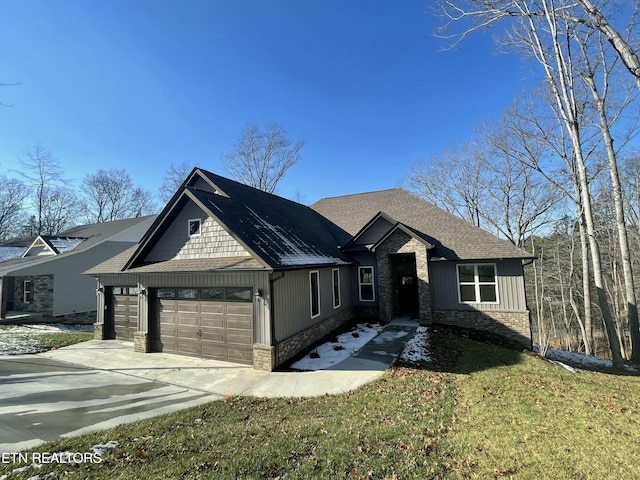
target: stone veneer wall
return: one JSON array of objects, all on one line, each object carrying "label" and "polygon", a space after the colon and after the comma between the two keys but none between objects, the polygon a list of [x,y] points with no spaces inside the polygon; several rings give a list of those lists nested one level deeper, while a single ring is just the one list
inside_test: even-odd
[{"label": "stone veneer wall", "polygon": [[437,323],[450,325],[458,327],[490,332],[495,333],[511,341],[518,343],[528,349],[532,349],[532,342],[530,316],[529,311],[489,311],[467,310],[438,310],[433,312],[433,322]]},{"label": "stone veneer wall", "polygon": [[393,254],[410,253],[415,254],[416,270],[418,284],[419,306],[419,316],[422,323],[428,324],[432,321],[431,312],[431,298],[430,294],[427,250],[425,245],[404,232],[397,230],[388,237],[376,250],[376,258],[378,269],[378,295],[381,321],[388,322],[392,320],[394,313],[394,299],[397,295],[394,281],[394,274],[389,255]]},{"label": "stone veneer wall", "polygon": [[354,307],[346,309],[335,315],[315,325],[280,342],[277,347],[255,344],[253,349],[254,359],[254,368],[264,370],[271,371],[318,341],[354,317]]},{"label": "stone veneer wall", "polygon": [[[14,310],[35,313],[41,313],[44,315],[52,316],[53,310],[54,277],[52,273],[48,275],[30,276],[23,276],[15,277],[14,292]],[[23,284],[25,280],[31,280],[32,300],[30,303],[24,303]]]}]

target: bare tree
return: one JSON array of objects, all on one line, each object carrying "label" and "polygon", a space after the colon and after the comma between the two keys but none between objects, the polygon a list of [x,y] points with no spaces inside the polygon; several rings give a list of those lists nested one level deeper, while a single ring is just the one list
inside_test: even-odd
[{"label": "bare tree", "polygon": [[590,249],[593,277],[599,304],[607,334],[614,366],[620,367],[624,364],[615,323],[605,289],[600,250],[596,237],[589,180],[583,141],[582,119],[579,114],[583,100],[577,88],[572,43],[575,39],[576,23],[572,19],[575,15],[576,6],[567,2],[548,0],[491,0],[480,2],[471,2],[472,8],[468,9],[458,5],[464,3],[445,0],[441,4],[444,13],[450,21],[449,25],[460,20],[472,19],[473,24],[465,27],[463,33],[458,35],[458,39],[463,39],[472,31],[495,23],[506,18],[516,18],[512,29],[505,43],[516,47],[532,56],[543,69],[548,90],[551,96],[551,104],[559,122],[567,134],[571,144],[579,196]]},{"label": "bare tree", "polygon": [[18,179],[9,178],[0,174],[0,239],[5,239],[18,233],[18,228],[20,225],[21,214],[24,210],[24,202],[28,195],[28,189],[24,183]]},{"label": "bare tree", "polygon": [[300,153],[306,142],[302,140],[295,143],[288,139],[286,132],[279,123],[271,122],[262,131],[258,125],[252,124],[246,126],[241,135],[234,145],[232,152],[222,156],[223,168],[236,180],[269,193],[275,192],[278,184],[287,171],[301,159]]},{"label": "bare tree", "polygon": [[450,147],[441,154],[432,157],[428,162],[420,161],[415,164],[405,182],[418,195],[458,216],[505,238],[518,247],[524,247],[526,238],[550,220],[558,200],[557,190],[551,187],[538,172],[517,158],[520,154],[515,145],[516,141],[500,123],[490,127],[486,124],[479,141],[468,142],[459,147]]},{"label": "bare tree", "polygon": [[164,203],[168,202],[180,187],[187,176],[191,172],[192,168],[186,161],[177,165],[172,163],[168,168],[163,179],[163,182],[159,190],[159,197]]},{"label": "bare tree", "polygon": [[[631,343],[631,360],[640,364],[640,329],[638,317],[638,311],[629,243],[624,208],[624,201],[618,167],[617,150],[614,146],[612,127],[631,100],[628,95],[611,119],[610,115],[611,111],[608,107],[611,77],[616,61],[610,62],[603,45],[603,40],[601,34],[591,35],[586,31],[586,37],[577,38],[577,44],[582,55],[582,60],[579,74],[588,88],[592,96],[594,108],[597,113],[597,119],[596,123],[601,132],[609,165],[613,201],[615,208],[615,216],[625,288],[627,321],[629,327]],[[591,38],[594,38],[595,47],[591,49],[587,48]],[[626,144],[618,140],[618,144]]]},{"label": "bare tree", "polygon": [[77,220],[80,215],[81,207],[79,203],[75,191],[59,187],[51,188],[45,187],[41,194],[44,201],[40,219],[40,233],[44,235],[55,235],[77,224]]},{"label": "bare tree", "polygon": [[117,220],[145,215],[153,212],[154,207],[150,193],[140,188],[134,187],[130,175],[123,169],[113,168],[109,170],[101,169],[94,174],[87,175],[82,181],[81,193],[87,221],[97,223]]},{"label": "bare tree", "polygon": [[37,229],[37,234],[44,234],[43,221],[43,213],[46,206],[46,199],[54,189],[58,187],[62,180],[62,170],[58,161],[53,156],[50,150],[41,144],[37,143],[26,150],[25,155],[19,159],[23,169],[20,173],[27,181],[34,191],[35,197],[33,202],[36,213]]},{"label": "bare tree", "polygon": [[483,226],[482,221],[485,217],[483,208],[486,207],[486,194],[488,183],[486,153],[477,142],[470,141],[460,146],[451,146],[439,154],[434,155],[427,161],[418,161],[412,168],[405,181],[413,192],[440,207],[478,226]]}]

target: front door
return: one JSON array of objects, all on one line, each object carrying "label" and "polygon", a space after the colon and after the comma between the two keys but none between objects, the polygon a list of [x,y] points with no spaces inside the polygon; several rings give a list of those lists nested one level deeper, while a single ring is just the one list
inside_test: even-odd
[{"label": "front door", "polygon": [[397,276],[398,286],[398,314],[416,316],[419,312],[419,303],[417,279],[416,274],[402,274]]}]

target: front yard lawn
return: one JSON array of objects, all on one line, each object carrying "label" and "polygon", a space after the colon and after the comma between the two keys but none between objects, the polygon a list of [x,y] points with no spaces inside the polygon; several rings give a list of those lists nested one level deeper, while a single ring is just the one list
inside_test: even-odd
[{"label": "front yard lawn", "polygon": [[640,377],[581,371],[577,375],[527,352],[512,351],[458,336],[445,329],[431,330],[429,360],[393,368],[377,381],[346,394],[303,399],[264,399],[232,397],[185,411],[79,437],[52,442],[34,449],[38,452],[92,452],[92,447],[101,448],[101,463],[44,464],[39,468],[22,464],[0,464],[0,476],[8,475],[7,479],[39,478],[102,479],[165,478],[205,479],[212,478],[296,478],[390,478],[585,478],[640,478],[640,417],[634,404],[640,396]]}]

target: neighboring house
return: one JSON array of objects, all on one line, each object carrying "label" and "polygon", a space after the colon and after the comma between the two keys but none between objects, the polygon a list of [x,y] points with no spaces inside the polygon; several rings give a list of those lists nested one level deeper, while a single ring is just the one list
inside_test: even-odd
[{"label": "neighboring house", "polygon": [[94,322],[96,317],[96,282],[81,273],[130,247],[138,242],[154,220],[155,215],[137,218],[75,227],[54,236],[42,235],[36,237],[26,248],[22,247],[20,256],[0,262],[0,318],[5,318],[8,311],[36,314],[52,321],[61,321]]},{"label": "neighboring house", "polygon": [[526,252],[400,189],[321,200],[310,208],[197,168],[193,170],[137,245],[87,272],[98,280],[98,320],[95,326],[96,338],[134,340],[134,350],[144,352],[157,351],[197,356],[253,365],[257,369],[273,370],[356,315],[389,320],[398,315],[411,315],[425,323],[440,322],[495,332],[531,348],[531,333],[523,280],[523,260],[531,257]]}]

